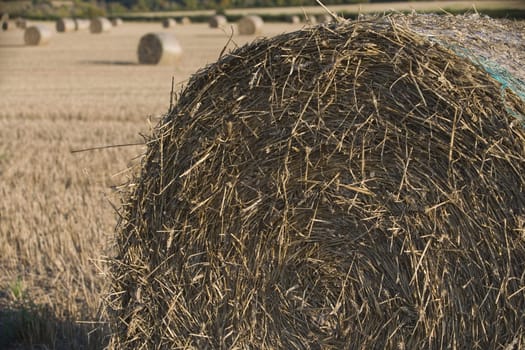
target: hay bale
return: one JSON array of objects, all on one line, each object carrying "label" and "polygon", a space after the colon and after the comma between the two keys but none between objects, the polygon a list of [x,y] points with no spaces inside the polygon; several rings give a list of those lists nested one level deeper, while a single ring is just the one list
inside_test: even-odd
[{"label": "hay bale", "polygon": [[63,33],[73,31],[76,29],[75,20],[71,18],[61,18],[56,21],[56,31],[60,33]]},{"label": "hay bale", "polygon": [[90,28],[90,20],[86,19],[82,19],[76,18],[74,19],[75,25],[75,30],[79,31],[80,30],[86,30]]},{"label": "hay bale", "polygon": [[1,22],[5,22],[9,20],[10,18],[9,14],[7,13],[2,13],[0,16],[0,20]]},{"label": "hay bale", "polygon": [[138,59],[140,64],[171,64],[176,62],[182,54],[182,48],[173,33],[149,33],[141,37],[138,47]]},{"label": "hay bale", "polygon": [[17,17],[15,20],[15,24],[17,28],[22,29],[26,29],[27,27],[27,20],[21,17]]},{"label": "hay bale", "polygon": [[123,20],[120,18],[112,18],[111,20],[112,26],[116,27],[121,25],[123,24]]},{"label": "hay bale", "polygon": [[318,23],[325,24],[334,22],[334,18],[332,15],[325,13],[315,16],[316,18],[316,23]]},{"label": "hay bale", "polygon": [[[117,233],[117,254],[112,265],[111,309],[113,334],[110,345],[120,349],[192,348],[315,349],[412,349],[471,348],[474,343],[481,349],[509,348],[525,342],[525,146],[525,130],[514,116],[525,115],[525,99],[504,86],[478,63],[451,50],[448,32],[443,26],[439,38],[418,33],[419,24],[409,17],[394,16],[379,19],[311,27],[245,45],[196,73],[179,96],[177,104],[160,122],[150,140],[140,174],[128,185]],[[456,21],[465,21],[467,41],[493,42],[495,51],[512,51],[523,68],[521,44],[510,35],[493,35],[503,24],[458,17]],[[430,16],[421,18],[432,29],[439,25]]]},{"label": "hay bale", "polygon": [[185,16],[180,19],[180,23],[183,25],[188,25],[192,23],[191,19],[189,17]]},{"label": "hay bale", "polygon": [[89,28],[91,33],[96,34],[107,32],[111,31],[112,25],[111,23],[107,18],[103,17],[97,17],[92,19],[91,19]]},{"label": "hay bale", "polygon": [[16,22],[13,20],[9,20],[1,22],[1,26],[3,31],[8,31],[13,30],[17,28]]},{"label": "hay bale", "polygon": [[172,28],[176,26],[176,22],[175,19],[171,18],[164,18],[162,21],[162,27],[165,28]]},{"label": "hay bale", "polygon": [[24,34],[24,41],[26,45],[36,46],[48,44],[52,36],[52,32],[50,28],[44,25],[34,25],[25,29]]},{"label": "hay bale", "polygon": [[209,18],[209,27],[212,28],[219,28],[224,26],[228,23],[227,18],[223,15],[215,15]]},{"label": "hay bale", "polygon": [[252,15],[248,16],[245,16],[238,21],[237,25],[239,34],[244,35],[257,35],[262,34],[262,31],[264,23],[261,17]]},{"label": "hay bale", "polygon": [[293,15],[288,17],[288,22],[293,24],[297,24],[301,23],[301,21],[300,17],[296,15]]}]

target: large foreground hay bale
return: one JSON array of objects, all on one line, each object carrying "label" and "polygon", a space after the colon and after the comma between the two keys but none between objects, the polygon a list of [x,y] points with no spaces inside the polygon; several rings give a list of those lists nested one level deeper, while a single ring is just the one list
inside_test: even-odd
[{"label": "large foreground hay bale", "polygon": [[209,27],[212,28],[219,28],[224,26],[228,23],[227,18],[223,15],[215,15],[209,18]]},{"label": "large foreground hay bale", "polygon": [[104,33],[105,32],[109,32],[113,26],[112,24],[107,18],[103,17],[98,17],[91,19],[89,28],[91,33],[96,34]]},{"label": "large foreground hay bale", "polygon": [[[516,116],[525,115],[525,102],[476,62],[456,53],[475,48],[462,47],[451,31],[441,31],[440,37],[419,31],[425,22],[430,29],[443,24],[429,16],[420,19],[400,16],[318,26],[254,42],[238,49],[193,76],[174,107],[157,126],[149,144],[140,175],[128,185],[117,236],[118,252],[113,264],[112,312],[114,332],[110,346],[125,349],[189,348],[316,349],[428,349],[455,348],[508,349],[525,344],[525,133]],[[509,27],[502,23],[459,17],[465,23],[464,35],[494,44],[494,50],[516,51],[522,46],[486,31]],[[522,53],[514,52],[523,68]]]},{"label": "large foreground hay bale", "polygon": [[173,33],[149,33],[141,37],[137,50],[139,63],[144,64],[171,64],[177,61],[181,56],[183,51],[178,41]]},{"label": "large foreground hay bale", "polygon": [[176,26],[176,20],[173,18],[164,18],[162,21],[162,27],[165,28],[172,28]]},{"label": "large foreground hay bale", "polygon": [[52,36],[52,32],[50,28],[44,25],[34,25],[25,29],[24,34],[24,41],[26,45],[30,45],[34,46],[47,44],[50,40]]},{"label": "large foreground hay bale", "polygon": [[239,34],[244,35],[257,35],[262,34],[262,30],[264,25],[264,22],[261,17],[252,15],[248,16],[245,16],[238,21],[237,25]]},{"label": "large foreground hay bale", "polygon": [[76,27],[75,20],[71,18],[61,18],[56,21],[56,31],[60,33],[68,32],[76,30]]}]

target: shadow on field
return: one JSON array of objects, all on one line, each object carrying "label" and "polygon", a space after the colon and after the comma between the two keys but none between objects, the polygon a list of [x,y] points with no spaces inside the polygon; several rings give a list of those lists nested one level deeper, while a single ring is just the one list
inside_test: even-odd
[{"label": "shadow on field", "polygon": [[0,308],[0,349],[12,350],[31,349],[53,349],[60,350],[73,349],[92,350],[104,348],[107,344],[107,337],[104,336],[106,332],[100,327],[97,328],[95,324],[81,324],[66,317],[60,320],[49,306],[31,304],[5,308]]},{"label": "shadow on field", "polygon": [[139,65],[139,63],[138,62],[130,61],[118,61],[106,60],[88,60],[84,61],[80,61],[80,63],[84,64],[99,65],[121,65],[125,66],[132,65]]}]

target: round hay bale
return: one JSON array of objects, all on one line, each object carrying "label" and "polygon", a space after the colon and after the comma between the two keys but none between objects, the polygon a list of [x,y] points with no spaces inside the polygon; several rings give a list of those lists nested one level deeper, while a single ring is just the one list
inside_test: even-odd
[{"label": "round hay bale", "polygon": [[8,13],[2,13],[0,16],[0,21],[3,22],[7,21],[11,18],[10,17]]},{"label": "round hay bale", "polygon": [[322,14],[315,16],[316,18],[316,23],[323,23],[325,24],[334,22],[334,18],[332,15],[325,13],[323,14]]},{"label": "round hay bale", "polygon": [[189,17],[185,16],[180,19],[180,23],[183,25],[188,25],[192,23],[191,19]]},{"label": "round hay bale", "polygon": [[112,18],[111,21],[112,25],[115,27],[119,26],[123,24],[123,20],[120,18]]},{"label": "round hay bale", "polygon": [[181,56],[183,51],[178,41],[173,33],[149,33],[141,37],[138,47],[138,59],[140,64],[171,64],[177,61]]},{"label": "round hay bale", "polygon": [[15,24],[17,28],[22,29],[26,29],[27,27],[27,20],[23,18],[19,17],[18,16],[15,20]]},{"label": "round hay bale", "polygon": [[3,31],[7,31],[12,30],[17,28],[15,21],[12,20],[2,21],[1,26]]},{"label": "round hay bale", "polygon": [[56,21],[56,31],[60,33],[74,31],[76,28],[75,20],[71,18],[61,18]]},{"label": "round hay bale", "polygon": [[315,15],[311,14],[312,15],[307,15],[306,19],[306,23],[312,25],[318,24],[317,23],[317,19]]},{"label": "round hay bale", "polygon": [[239,20],[237,25],[239,34],[244,35],[258,35],[262,33],[264,22],[261,17],[252,15],[248,16],[245,16]]},{"label": "round hay bale", "polygon": [[52,32],[50,28],[44,25],[34,25],[25,29],[24,34],[24,41],[26,45],[36,46],[40,45],[44,45],[50,42],[52,36]]},{"label": "round hay bale", "polygon": [[[120,349],[194,348],[285,349],[469,349],[474,344],[482,349],[509,348],[525,342],[525,130],[514,115],[525,115],[525,101],[469,58],[462,57],[430,35],[419,34],[410,17],[395,16],[373,20],[317,26],[249,43],[193,75],[172,109],[156,127],[137,178],[129,184],[120,216],[110,296],[113,333],[110,344]],[[467,44],[474,43],[482,21],[459,17],[458,22],[465,21]],[[486,35],[501,54],[511,37]],[[438,30],[429,17],[427,25]],[[522,49],[518,39],[514,49]]]},{"label": "round hay bale", "polygon": [[172,28],[176,26],[176,22],[175,19],[171,18],[164,18],[162,21],[162,27],[165,28]]},{"label": "round hay bale", "polygon": [[108,32],[111,30],[112,26],[111,22],[106,18],[104,17],[97,17],[92,19],[91,19],[89,28],[91,33],[96,34],[105,33],[103,32]]},{"label": "round hay bale", "polygon": [[75,30],[86,30],[90,28],[90,20],[86,19],[82,19],[76,18],[74,19],[75,25]]},{"label": "round hay bale", "polygon": [[297,24],[301,23],[301,18],[297,15],[293,15],[289,17],[288,18],[288,22],[293,24]]},{"label": "round hay bale", "polygon": [[227,18],[223,15],[215,15],[209,18],[209,27],[212,28],[219,28],[224,26],[228,23]]}]

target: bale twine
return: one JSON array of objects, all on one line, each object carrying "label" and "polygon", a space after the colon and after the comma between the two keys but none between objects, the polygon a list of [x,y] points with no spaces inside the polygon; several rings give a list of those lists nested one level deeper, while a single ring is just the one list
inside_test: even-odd
[{"label": "bale twine", "polygon": [[262,33],[264,23],[261,17],[257,16],[251,15],[249,16],[245,16],[238,21],[237,25],[239,34],[244,35],[258,35]]},{"label": "bale twine", "polygon": [[171,64],[176,62],[182,54],[182,48],[173,33],[149,33],[141,37],[138,47],[138,59],[140,64]]},{"label": "bale twine", "polygon": [[209,18],[209,27],[212,28],[219,28],[224,26],[228,23],[227,18],[223,15],[215,15]]},{"label": "bale twine", "polygon": [[82,19],[76,18],[74,19],[75,23],[75,30],[79,31],[80,30],[86,30],[90,28],[90,20],[86,19]]},{"label": "bale twine", "polygon": [[106,18],[104,17],[97,17],[92,19],[91,19],[89,27],[91,33],[96,34],[102,33],[104,32],[108,32],[111,30],[112,26],[111,22]]},{"label": "bale twine", "polygon": [[116,27],[121,25],[123,24],[123,20],[120,18],[112,18],[111,20],[112,26]]},{"label": "bale twine", "polygon": [[176,26],[176,22],[175,19],[171,18],[165,18],[162,20],[162,24],[163,28],[172,28]]},{"label": "bale twine", "polygon": [[[512,113],[525,114],[525,102],[473,60],[460,55],[431,36],[417,33],[419,24],[407,17],[395,16],[378,19],[311,27],[244,45],[193,75],[172,110],[161,120],[150,140],[140,174],[126,187],[117,235],[117,252],[112,267],[111,313],[113,334],[110,345],[120,349],[194,348],[311,349],[432,349],[451,348],[510,349],[525,342],[525,131]],[[498,22],[479,29],[481,21],[458,17],[466,22],[468,41],[489,40],[497,51],[521,49],[507,40],[512,35],[496,37],[486,30],[503,25]],[[431,16],[419,19],[437,30]]]},{"label": "bale twine", "polygon": [[52,32],[50,28],[44,25],[34,25],[25,29],[24,34],[24,41],[26,45],[36,46],[40,45],[44,45],[50,42],[52,36]]},{"label": "bale twine", "polygon": [[56,21],[56,31],[60,33],[68,32],[76,30],[76,27],[75,20],[71,18],[61,18]]}]

